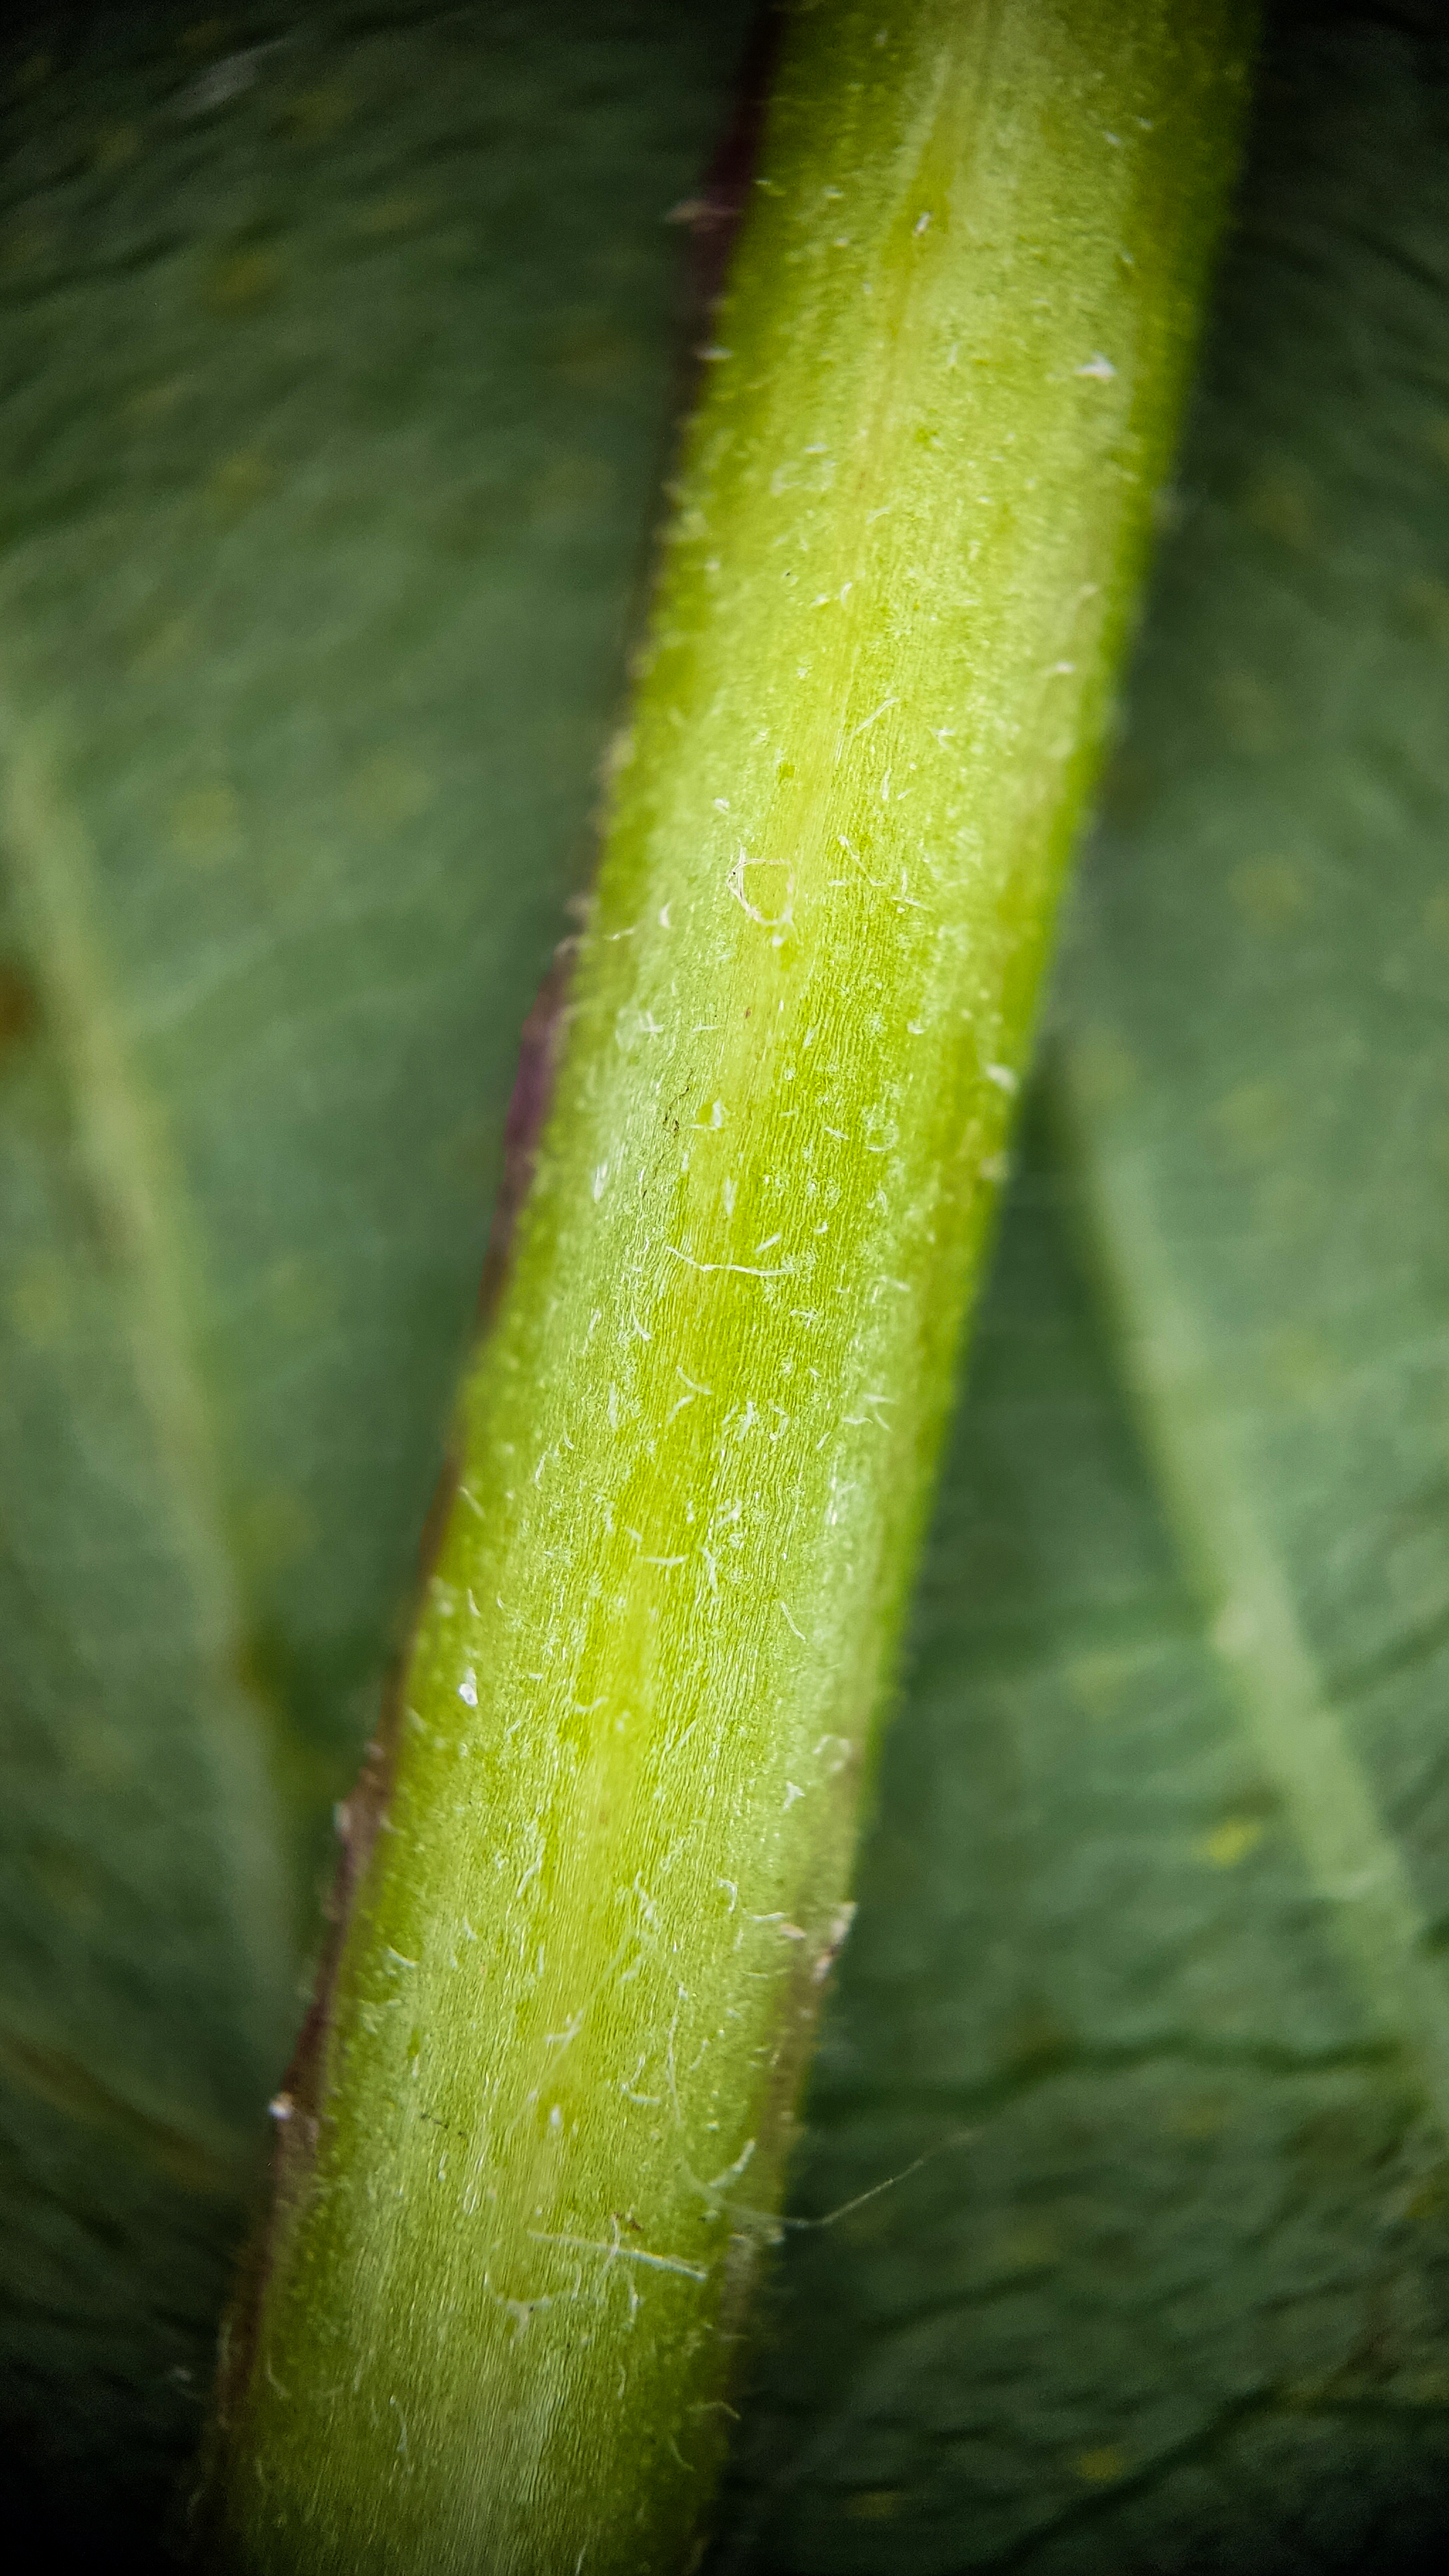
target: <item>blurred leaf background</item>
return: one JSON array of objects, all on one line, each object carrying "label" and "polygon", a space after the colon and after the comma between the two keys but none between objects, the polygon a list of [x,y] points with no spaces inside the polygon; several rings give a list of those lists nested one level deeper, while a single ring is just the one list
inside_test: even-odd
[{"label": "blurred leaf background", "polygon": [[[600,764],[682,381],[690,281],[666,217],[728,127],[751,17],[745,2],[48,11],[9,42],[0,209],[0,2499],[37,2554],[61,2543],[154,2546],[198,2426],[220,2304],[316,1936],[331,1801],[343,1794],[403,1620],[470,1326],[521,1023],[586,872]],[[1086,862],[917,1613],[711,2567],[730,2576],[1035,2576],[1432,2564],[1449,2502],[1449,50],[1432,6],[1281,7],[1238,226],[1127,708]]]}]

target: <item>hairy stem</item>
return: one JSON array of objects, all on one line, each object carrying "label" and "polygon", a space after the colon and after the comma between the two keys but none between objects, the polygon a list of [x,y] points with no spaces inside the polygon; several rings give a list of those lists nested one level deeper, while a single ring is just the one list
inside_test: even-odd
[{"label": "hairy stem", "polygon": [[680,490],[548,1126],[512,1272],[465,1396],[461,1476],[406,1677],[380,1832],[356,1845],[352,1914],[296,2092],[264,2274],[236,2353],[217,2444],[217,2507],[239,2563],[263,2571],[646,2571],[680,2563],[718,2461],[744,2301],[777,2204],[794,2092],[821,1988],[840,1937],[861,1785],[1017,1091],[1051,917],[1167,452],[1244,87],[1238,0],[824,0],[795,14]]}]

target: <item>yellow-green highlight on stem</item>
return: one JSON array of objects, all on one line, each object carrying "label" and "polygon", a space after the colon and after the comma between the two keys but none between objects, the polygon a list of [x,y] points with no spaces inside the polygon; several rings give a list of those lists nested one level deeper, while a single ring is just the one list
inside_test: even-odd
[{"label": "yellow-green highlight on stem", "polygon": [[218,2441],[218,2508],[234,2564],[287,2576],[640,2576],[682,2565],[719,2458],[745,2297],[771,2231],[803,2048],[841,1927],[861,1786],[1027,1046],[1050,920],[1170,444],[1244,91],[1245,17],[1236,0],[832,0],[797,10],[681,480],[549,1126],[508,1289],[465,1394],[460,1483],[406,1674],[388,1813],[365,1864],[289,2152],[255,2313],[241,2324]]}]

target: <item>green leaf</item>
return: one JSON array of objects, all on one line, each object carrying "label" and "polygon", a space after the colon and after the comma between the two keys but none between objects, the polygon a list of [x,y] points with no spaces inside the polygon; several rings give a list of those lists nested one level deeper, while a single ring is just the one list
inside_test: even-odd
[{"label": "green leaf", "polygon": [[[120,10],[76,59],[19,48],[5,177],[0,660],[8,738],[70,875],[138,1125],[182,1310],[222,1548],[202,1555],[140,1360],[157,1318],[99,1212],[93,1029],[46,1033],[29,940],[67,881],[17,877],[0,981],[6,1804],[5,1852],[4,2501],[139,2534],[189,2433],[235,2210],[226,2168],[278,2057],[244,2035],[255,1962],[217,1754],[248,1764],[257,1812],[317,1816],[367,1730],[470,1312],[513,1044],[576,868],[667,389],[669,247],[656,216],[692,187],[723,114],[739,14],[580,4],[532,42],[533,11],[448,15],[230,12],[226,35]],[[794,2210],[815,2218],[900,2175],[852,2215],[787,2237],[773,2347],[752,2397],[719,2563],[797,2576],[1345,2571],[1438,2562],[1449,2481],[1449,2178],[1401,2003],[1314,1870],[1223,1610],[1225,1556],[1206,1490],[1248,1493],[1277,1595],[1430,1933],[1439,1921],[1441,1466],[1443,938],[1444,97],[1434,9],[1290,20],[1268,94],[1248,217],[1095,872],[1118,966],[1089,921],[1066,1024],[1080,1033],[1024,1155],[918,1611],[915,1675],[892,1741]],[[1193,1388],[1230,1390],[1228,1461],[1124,1319],[1123,1209],[1188,1323]],[[366,825],[347,802],[354,766],[397,744],[453,781],[418,819]],[[175,801],[224,785],[262,818],[218,872],[161,853]],[[1257,1171],[1204,1114],[1282,1056],[1295,1115]],[[219,314],[197,289],[205,246],[288,253],[286,292],[244,309],[266,266],[218,270]],[[219,57],[293,35],[215,109],[181,113]],[[201,504],[208,473],[276,437],[285,471],[248,509],[245,471]],[[215,1603],[241,1602],[246,1677],[214,1693]],[[453,1169],[429,1161],[463,1069],[477,1108]],[[1283,927],[1284,876],[1233,876],[1285,860],[1312,896]],[[195,853],[231,809],[200,803],[181,835]],[[334,1304],[284,1269],[299,1235]],[[550,468],[602,464],[592,498]],[[530,140],[499,181],[516,114]]]},{"label": "green leaf", "polygon": [[892,1739],[795,2210],[778,2291],[715,2564],[805,2576],[961,2576],[961,2570],[1330,2569],[1438,2564],[1449,2475],[1449,1746],[1443,1722],[1449,1635],[1449,1243],[1443,1145],[1449,1101],[1449,765],[1443,719],[1449,668],[1449,200],[1443,34],[1360,20],[1281,29],[1230,276],[1061,993],[1056,1041],[981,1336],[918,1612],[910,1698]]},{"label": "green leaf", "polygon": [[52,60],[23,44],[7,62],[0,592],[0,1579],[6,1796],[0,1814],[0,2426],[17,2508],[146,2528],[197,2427],[226,2262],[296,2019],[329,1803],[351,1783],[398,1627],[473,1311],[519,1029],[587,854],[587,819],[673,387],[679,252],[662,219],[696,182],[727,109],[746,14],[587,4],[565,9],[246,12],[221,31],[163,11],[105,13]]}]

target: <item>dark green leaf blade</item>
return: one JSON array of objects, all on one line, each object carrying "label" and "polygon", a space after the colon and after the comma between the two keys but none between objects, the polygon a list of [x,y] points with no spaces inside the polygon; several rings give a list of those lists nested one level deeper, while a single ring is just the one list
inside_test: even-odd
[{"label": "dark green leaf blade", "polygon": [[1273,158],[1250,208],[1241,261],[1248,289],[1222,346],[1137,691],[1137,722],[1115,786],[1085,905],[1062,1078],[1100,1256],[1144,1422],[1251,1734],[1280,1793],[1354,1975],[1449,2131],[1449,1766],[1439,1714],[1449,1654],[1449,1256],[1444,1141],[1449,1104],[1449,741],[1443,724],[1449,673],[1449,47],[1363,28],[1318,42],[1309,88],[1279,93]]},{"label": "dark green leaf blade", "polygon": [[183,11],[96,12],[67,45],[22,42],[6,61],[0,633],[4,851],[0,1559],[7,1792],[1,1828],[5,2478],[40,2516],[147,2516],[200,2419],[213,2321],[270,2090],[289,2047],[330,1801],[350,1784],[398,1625],[473,1309],[520,1027],[587,855],[587,821],[673,389],[679,254],[663,218],[694,185],[727,111],[745,15],[581,3],[557,10],[250,11],[199,26]]},{"label": "dark green leaf blade", "polygon": [[721,2569],[894,2571],[1035,2568],[1355,2566],[1356,2538],[1385,2521],[1401,2552],[1436,2527],[1448,2468],[1449,2270],[1441,2140],[1342,1967],[1289,1826],[1241,1724],[1170,1542],[1072,1241],[1074,1214],[1038,1136],[1009,1211],[923,1586],[909,1698],[885,1750],[879,1816],[814,2091],[794,2213],[828,2223],[790,2233],[716,2562]]},{"label": "dark green leaf blade", "polygon": [[1011,1214],[922,1596],[909,1701],[885,1760],[881,1812],[796,2207],[820,2218],[897,2173],[899,2184],[784,2249],[778,2307],[717,2558],[721,2569],[889,2571],[1353,2568],[1437,2564],[1449,2478],[1449,2284],[1443,2064],[1446,1222],[1438,1154],[1449,966],[1444,930],[1449,473],[1443,37],[1410,13],[1280,25],[1242,228],[1099,844],[1090,857],[1040,1143]]}]

